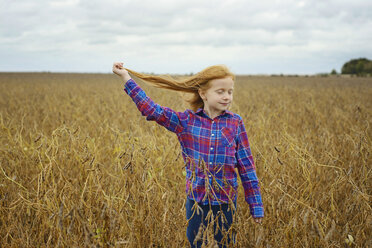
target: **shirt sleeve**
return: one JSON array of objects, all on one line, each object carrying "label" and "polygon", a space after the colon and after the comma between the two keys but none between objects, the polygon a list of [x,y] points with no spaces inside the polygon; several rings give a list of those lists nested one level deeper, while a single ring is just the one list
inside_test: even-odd
[{"label": "shirt sleeve", "polygon": [[143,89],[132,79],[131,79],[126,82],[124,86],[124,90],[132,99],[143,116],[146,116],[146,120],[151,121],[155,121],[169,130],[173,132],[178,133],[182,132],[187,123],[189,119],[189,115],[187,111],[183,112],[177,112],[169,108],[160,106],[160,105],[155,103],[151,98],[147,96]]},{"label": "shirt sleeve", "polygon": [[264,217],[264,212],[262,200],[259,183],[256,173],[256,171],[249,143],[247,134],[242,120],[240,121],[238,129],[238,133],[236,153],[237,165],[242,184],[244,189],[246,202],[249,204],[250,210],[251,215],[255,218]]}]

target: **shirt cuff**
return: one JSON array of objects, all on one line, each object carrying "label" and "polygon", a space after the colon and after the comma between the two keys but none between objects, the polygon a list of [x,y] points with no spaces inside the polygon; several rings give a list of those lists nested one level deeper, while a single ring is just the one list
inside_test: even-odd
[{"label": "shirt cuff", "polygon": [[264,216],[264,210],[263,206],[252,206],[254,207],[250,207],[250,212],[253,218],[263,218]]},{"label": "shirt cuff", "polygon": [[135,82],[131,77],[130,79],[126,81],[125,82],[123,79],[124,85],[128,84],[129,81],[131,81]]}]

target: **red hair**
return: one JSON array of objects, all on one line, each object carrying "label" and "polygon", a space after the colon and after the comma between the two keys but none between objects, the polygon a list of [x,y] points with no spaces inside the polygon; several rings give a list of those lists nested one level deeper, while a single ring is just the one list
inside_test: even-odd
[{"label": "red hair", "polygon": [[182,92],[191,93],[191,99],[186,100],[189,104],[191,109],[195,111],[199,108],[204,108],[204,103],[198,92],[199,89],[206,90],[210,87],[209,82],[214,79],[218,79],[227,77],[231,77],[235,81],[235,75],[224,65],[215,65],[206,68],[194,75],[178,80],[177,80],[170,76],[166,75],[150,75],[136,72],[129,69],[126,69],[128,72],[148,83],[157,87],[177,91]]}]

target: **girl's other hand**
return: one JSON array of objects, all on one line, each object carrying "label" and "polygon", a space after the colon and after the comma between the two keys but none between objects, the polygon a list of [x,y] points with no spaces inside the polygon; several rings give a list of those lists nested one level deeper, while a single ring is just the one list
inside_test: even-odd
[{"label": "girl's other hand", "polygon": [[131,78],[127,70],[123,68],[123,63],[121,62],[116,62],[113,64],[113,68],[112,71],[117,75],[121,77],[122,77],[125,82],[129,80],[130,78],[131,80]]},{"label": "girl's other hand", "polygon": [[262,225],[262,218],[252,218],[255,220],[253,221],[259,224]]}]

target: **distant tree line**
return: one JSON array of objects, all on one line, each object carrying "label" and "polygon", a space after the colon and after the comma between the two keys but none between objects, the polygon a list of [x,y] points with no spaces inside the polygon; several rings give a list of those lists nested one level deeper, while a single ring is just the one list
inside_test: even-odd
[{"label": "distant tree line", "polygon": [[360,58],[358,59],[353,59],[347,62],[343,65],[341,70],[341,74],[348,74],[361,76],[372,75],[372,61],[365,58]]}]

